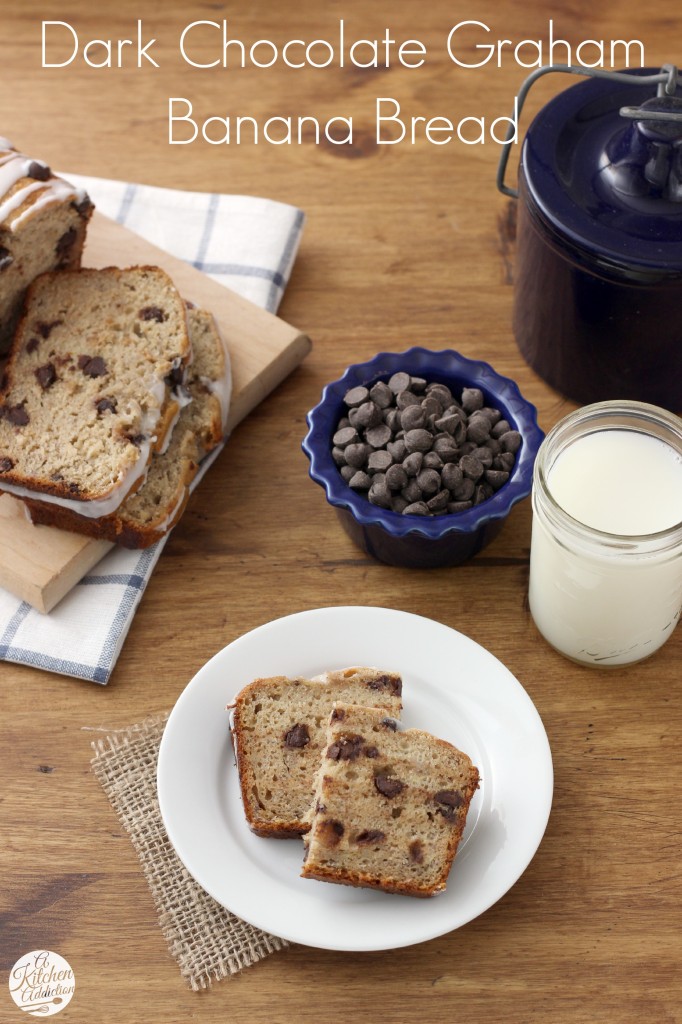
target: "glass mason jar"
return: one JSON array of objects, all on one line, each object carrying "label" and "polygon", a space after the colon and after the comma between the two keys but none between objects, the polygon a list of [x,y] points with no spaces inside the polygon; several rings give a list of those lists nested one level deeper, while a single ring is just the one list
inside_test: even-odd
[{"label": "glass mason jar", "polygon": [[[627,401],[609,401],[587,406],[562,419],[547,435],[535,461],[532,502],[533,512],[529,598],[531,614],[540,632],[553,647],[573,661],[598,667],[623,666],[648,657],[665,643],[679,619],[682,606],[682,418],[649,404]],[[664,442],[671,450],[663,487],[638,493],[636,465],[627,489],[646,523],[648,509],[660,519],[661,502],[669,501],[664,510],[670,524],[656,532],[629,534],[596,529],[573,517],[560,505],[552,491],[552,470],[562,453],[597,432],[618,431],[620,436],[604,435],[599,443],[623,442],[623,431],[633,431],[647,438]],[[672,481],[675,485],[665,499],[662,495]],[[579,474],[569,486],[581,486]]]}]

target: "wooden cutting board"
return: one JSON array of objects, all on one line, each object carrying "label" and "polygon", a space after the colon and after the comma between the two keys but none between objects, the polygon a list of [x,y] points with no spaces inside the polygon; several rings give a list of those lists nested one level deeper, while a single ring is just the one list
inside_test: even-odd
[{"label": "wooden cutting board", "polygon": [[[124,267],[140,264],[158,265],[168,272],[185,298],[212,312],[220,327],[230,352],[233,378],[233,389],[228,426],[230,431],[301,362],[312,346],[309,339],[292,326],[264,311],[195,269],[100,214],[95,213],[90,224],[83,265],[93,267],[117,266]],[[32,525],[26,519],[22,503],[6,494],[0,497],[0,586],[43,612],[48,612],[103,556],[112,546],[109,542],[96,541],[50,527]]]}]

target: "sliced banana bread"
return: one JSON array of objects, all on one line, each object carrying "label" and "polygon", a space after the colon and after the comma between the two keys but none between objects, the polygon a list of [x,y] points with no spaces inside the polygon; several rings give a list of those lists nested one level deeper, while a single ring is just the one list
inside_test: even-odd
[{"label": "sliced banana bread", "polygon": [[86,193],[53,174],[48,165],[16,151],[7,139],[0,138],[0,354],[9,347],[18,321],[26,289],[35,278],[46,271],[61,269],[73,269],[79,266],[88,223],[94,207]]},{"label": "sliced banana bread", "polygon": [[380,716],[398,716],[401,709],[402,682],[399,675],[373,668],[348,668],[311,679],[276,677],[256,680],[242,690],[233,702],[231,725],[245,813],[250,828],[260,836],[288,838],[304,834],[310,826],[307,817],[311,804],[313,782],[326,741],[326,728],[335,700],[379,707]]},{"label": "sliced banana bread", "polygon": [[311,829],[305,837],[304,877],[420,897],[430,896],[444,889],[465,825],[469,805],[479,782],[478,772],[467,755],[448,743],[418,729],[398,730],[398,724],[374,709],[337,703],[331,713],[322,761],[317,773],[310,816]]},{"label": "sliced banana bread", "polygon": [[163,442],[163,432],[170,427],[176,402],[171,392],[191,355],[185,306],[168,275],[155,266],[125,269],[66,271],[42,275],[29,288],[23,314],[15,336],[0,397],[0,488],[21,497],[39,498],[54,507],[57,526],[60,507],[94,518],[110,514],[143,480],[154,445]]},{"label": "sliced banana bread", "polygon": [[[60,509],[60,525],[65,528],[133,548],[147,547],[158,540],[176,524],[183,513],[200,461],[222,441],[228,411],[231,381],[229,356],[213,316],[206,311],[191,306],[188,310],[189,331],[193,354],[192,364],[188,367],[185,384],[179,386],[184,398],[168,447],[152,458],[144,485],[124,501],[115,513],[98,519],[90,519],[66,510]],[[54,522],[54,509],[40,501],[26,500],[33,523],[50,524]]]}]

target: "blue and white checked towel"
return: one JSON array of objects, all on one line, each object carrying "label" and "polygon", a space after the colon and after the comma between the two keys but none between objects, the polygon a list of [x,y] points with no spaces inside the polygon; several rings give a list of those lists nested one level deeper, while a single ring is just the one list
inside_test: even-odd
[{"label": "blue and white checked towel", "polygon": [[[291,273],[303,226],[303,212],[287,205],[254,197],[185,192],[65,174],[66,179],[86,188],[100,211],[270,312],[276,312]],[[165,539],[143,552],[114,548],[48,615],[43,615],[0,588],[0,659],[105,684],[110,677],[143,592],[165,544]]]}]

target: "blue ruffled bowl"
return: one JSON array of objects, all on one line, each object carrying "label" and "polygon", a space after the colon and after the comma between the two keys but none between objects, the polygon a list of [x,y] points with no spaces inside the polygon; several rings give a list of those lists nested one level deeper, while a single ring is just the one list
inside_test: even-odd
[{"label": "blue ruffled bowl", "polygon": [[[534,460],[544,435],[538,426],[536,408],[523,398],[515,382],[496,373],[489,364],[467,358],[452,350],[435,351],[414,347],[402,353],[380,353],[367,362],[350,366],[340,379],[325,386],[320,403],[307,416],[309,430],[301,446],[310,460],[310,477],[325,489],[327,500],[335,509],[342,525],[353,541],[367,553],[382,562],[395,566],[425,568],[452,566],[464,563],[486,546],[499,532],[512,507],[531,493]],[[346,413],[343,399],[348,390],[359,385],[370,387],[379,380],[386,380],[399,371],[434,382],[445,383],[457,396],[465,386],[478,388],[484,393],[486,405],[498,408],[511,427],[521,433],[522,443],[509,479],[489,500],[462,512],[431,517],[407,516],[372,505],[366,496],[351,489],[343,479],[332,457],[332,439],[339,421]]]}]

